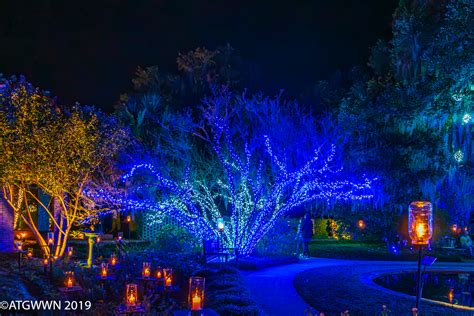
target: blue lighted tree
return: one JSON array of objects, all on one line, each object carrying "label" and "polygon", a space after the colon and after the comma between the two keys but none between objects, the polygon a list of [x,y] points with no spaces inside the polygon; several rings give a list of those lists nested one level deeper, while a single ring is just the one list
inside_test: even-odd
[{"label": "blue lighted tree", "polygon": [[[376,179],[363,176],[351,182],[338,164],[339,160],[334,145],[317,135],[313,120],[296,111],[296,103],[286,103],[277,98],[258,96],[234,95],[225,90],[218,90],[210,97],[204,100],[202,108],[202,122],[195,130],[194,157],[191,164],[184,170],[172,170],[172,165],[165,168],[163,164],[144,163],[135,165],[123,177],[127,184],[130,194],[127,198],[108,195],[100,195],[111,203],[119,204],[122,209],[146,210],[153,214],[152,219],[158,221],[165,215],[173,217],[178,223],[197,236],[207,239],[217,237],[217,219],[224,218],[225,224],[222,239],[225,246],[238,248],[241,254],[250,254],[263,235],[270,230],[277,220],[299,205],[315,200],[338,201],[366,200],[373,197],[372,183]],[[317,149],[309,149],[310,144]]]}]

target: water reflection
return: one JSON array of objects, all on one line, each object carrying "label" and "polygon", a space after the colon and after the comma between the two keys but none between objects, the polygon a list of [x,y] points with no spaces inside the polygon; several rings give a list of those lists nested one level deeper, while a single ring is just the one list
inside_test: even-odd
[{"label": "water reflection", "polygon": [[[461,305],[474,307],[474,274],[464,273],[446,273],[426,272],[423,277],[423,293],[422,297],[434,300],[446,302],[455,305]],[[411,295],[415,295],[416,291],[416,273],[401,273],[399,274],[385,275],[374,279],[374,282],[389,289]]]}]

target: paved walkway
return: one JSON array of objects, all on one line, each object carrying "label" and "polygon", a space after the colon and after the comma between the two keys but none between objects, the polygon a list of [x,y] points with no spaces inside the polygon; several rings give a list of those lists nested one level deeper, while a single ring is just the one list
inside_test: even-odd
[{"label": "paved walkway", "polygon": [[[367,276],[373,273],[406,270],[416,270],[416,262],[365,261],[328,259],[324,258],[312,258],[292,264],[274,267],[248,273],[244,275],[245,282],[251,293],[256,301],[269,316],[296,316],[303,315],[308,306],[296,291],[293,285],[293,280],[297,274],[306,270],[322,267],[334,267],[341,266],[341,273],[349,267],[363,267]],[[466,270],[474,271],[474,267],[472,263],[468,264],[456,263],[435,263],[434,270]],[[365,285],[381,289],[372,282],[370,278],[360,278]]]}]

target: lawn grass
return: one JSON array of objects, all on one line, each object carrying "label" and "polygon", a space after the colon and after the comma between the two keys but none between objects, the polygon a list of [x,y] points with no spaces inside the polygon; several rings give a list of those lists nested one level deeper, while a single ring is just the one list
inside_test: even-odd
[{"label": "lawn grass", "polygon": [[[354,241],[350,241],[325,239],[321,239],[317,240],[313,240],[310,244],[310,255],[313,257],[332,258],[336,259],[359,260],[376,260],[399,261],[413,261],[417,259],[418,254],[415,250],[405,249],[401,250],[396,253],[389,251],[388,247],[382,243],[367,243]],[[425,254],[435,257],[440,261],[447,262],[460,262],[467,261],[466,257],[459,254],[449,252],[445,250],[439,250],[435,249],[427,252]]]}]

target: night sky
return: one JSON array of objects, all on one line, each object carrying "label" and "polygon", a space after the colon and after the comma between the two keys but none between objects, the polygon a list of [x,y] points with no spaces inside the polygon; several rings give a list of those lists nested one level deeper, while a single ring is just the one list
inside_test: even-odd
[{"label": "night sky", "polygon": [[24,74],[36,85],[53,92],[64,103],[79,102],[89,104],[95,104],[109,110],[120,94],[131,89],[131,80],[137,66],[157,65],[164,71],[176,72],[175,60],[178,52],[186,52],[198,46],[204,46],[209,49],[230,43],[243,60],[259,69],[259,88],[270,94],[283,88],[291,95],[301,93],[304,87],[327,77],[338,69],[347,70],[351,65],[366,64],[370,48],[378,38],[390,39],[390,24],[392,14],[398,2],[394,0],[376,0],[276,1],[231,1],[133,0],[78,1],[17,0],[0,2],[0,72],[5,75]]}]

